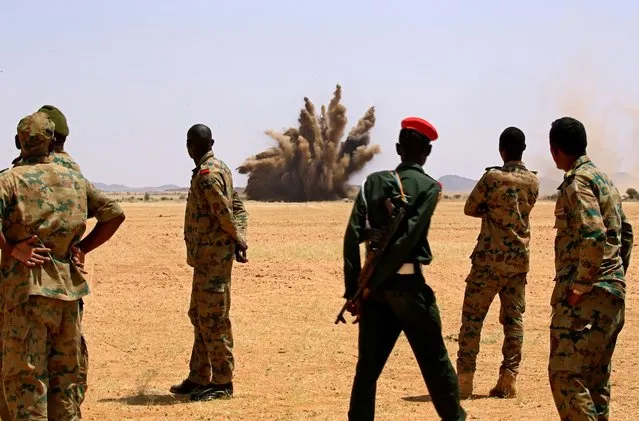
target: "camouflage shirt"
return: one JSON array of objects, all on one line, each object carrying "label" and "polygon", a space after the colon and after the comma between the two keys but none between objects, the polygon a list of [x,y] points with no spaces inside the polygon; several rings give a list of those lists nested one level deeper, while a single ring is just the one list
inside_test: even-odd
[{"label": "camouflage shirt", "polygon": [[[53,163],[78,172],[81,172],[80,166],[74,160],[67,152],[63,151],[55,151],[51,152],[49,156],[52,162]],[[15,161],[14,166],[18,166],[22,165],[22,160],[20,157]]]},{"label": "camouflage shirt", "polygon": [[623,211],[621,197],[617,189],[609,178],[596,167],[588,157],[584,155],[575,162],[573,166],[564,176],[564,180],[559,189],[555,212],[555,225],[556,231],[555,248],[556,286],[552,301],[553,303],[566,297],[571,288],[586,294],[594,287],[601,287],[625,300],[625,270],[629,263],[633,240],[632,228]]},{"label": "camouflage shirt", "polygon": [[464,211],[466,215],[483,219],[476,246],[471,255],[473,265],[490,267],[504,273],[526,273],[529,269],[529,254],[530,232],[529,216],[537,200],[539,192],[539,181],[536,175],[525,167],[521,161],[506,162],[502,167],[488,168],[471,193],[466,202]]},{"label": "camouflage shirt", "polygon": [[184,236],[187,252],[187,263],[193,267],[214,265],[221,260],[234,255],[236,243],[245,242],[247,223],[247,214],[242,203],[233,187],[232,176],[231,172],[224,162],[215,158],[213,152],[209,152],[203,157],[198,166],[194,169],[185,212],[184,231]]},{"label": "camouflage shirt", "polygon": [[51,249],[49,256],[52,260],[39,267],[29,268],[10,256],[2,255],[1,269],[3,282],[1,288],[5,299],[4,310],[7,311],[28,299],[29,295],[39,295],[64,300],[75,300],[89,294],[89,287],[82,274],[70,259],[70,248],[81,240],[86,230],[87,218],[92,215],[100,222],[105,222],[123,214],[121,207],[92,186],[79,172],[53,164],[49,156],[24,159],[20,165],[0,174],[0,228],[9,242],[15,243],[37,234],[43,245]]}]

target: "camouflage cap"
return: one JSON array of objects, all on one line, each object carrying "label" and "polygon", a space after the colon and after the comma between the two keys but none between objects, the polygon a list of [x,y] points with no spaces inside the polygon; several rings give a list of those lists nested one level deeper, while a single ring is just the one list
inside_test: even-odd
[{"label": "camouflage cap", "polygon": [[44,105],[37,111],[46,113],[51,119],[54,123],[56,128],[56,132],[66,137],[69,135],[69,130],[66,117],[59,109],[54,106],[50,105]]},{"label": "camouflage cap", "polygon": [[32,151],[40,151],[47,148],[54,136],[55,129],[55,125],[48,115],[43,112],[36,112],[20,120],[17,129],[22,155]]}]

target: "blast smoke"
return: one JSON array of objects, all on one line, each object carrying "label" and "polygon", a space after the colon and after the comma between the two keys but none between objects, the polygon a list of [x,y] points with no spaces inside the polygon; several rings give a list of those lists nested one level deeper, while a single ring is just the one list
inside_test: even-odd
[{"label": "blast smoke", "polygon": [[350,131],[345,141],[341,141],[347,124],[346,109],[340,102],[342,97],[341,88],[338,84],[328,108],[322,106],[318,116],[314,105],[308,98],[304,97],[305,107],[301,109],[298,128],[290,128],[283,132],[266,131],[267,135],[277,142],[277,146],[248,158],[237,170],[242,174],[249,174],[245,193],[249,200],[299,202],[332,200],[347,197],[347,181],[352,174],[360,170],[380,152],[379,145],[370,145],[370,131],[375,125],[374,107],[370,107],[365,114]]}]

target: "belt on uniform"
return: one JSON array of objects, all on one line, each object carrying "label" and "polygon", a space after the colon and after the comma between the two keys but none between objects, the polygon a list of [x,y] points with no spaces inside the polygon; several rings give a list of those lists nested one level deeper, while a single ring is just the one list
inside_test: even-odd
[{"label": "belt on uniform", "polygon": [[[397,272],[397,274],[404,275],[408,275],[415,274],[416,272],[416,267],[417,263],[411,262],[409,263],[405,263],[401,266]],[[419,263],[420,271],[422,265],[420,264]]]}]

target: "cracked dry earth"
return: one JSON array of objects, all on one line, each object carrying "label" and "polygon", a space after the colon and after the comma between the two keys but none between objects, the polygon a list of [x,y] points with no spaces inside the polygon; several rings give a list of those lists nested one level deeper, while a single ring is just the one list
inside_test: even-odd
[{"label": "cracked dry earth", "polygon": [[[227,401],[192,403],[175,398],[168,393],[169,385],[180,382],[187,373],[193,332],[187,315],[192,273],[186,264],[182,232],[184,204],[124,204],[128,219],[113,240],[87,258],[92,294],[86,301],[85,328],[90,354],[89,391],[82,409],[86,420],[345,420],[356,359],[357,326],[333,324],[342,302],[342,236],[351,207],[349,203],[269,204],[246,202],[249,218],[249,264],[234,266],[231,315],[234,330],[236,363],[235,396]],[[547,382],[549,304],[553,273],[553,203],[541,201],[533,212],[532,268],[528,279],[524,353],[519,380],[520,397],[509,400],[481,398],[463,402],[471,420],[558,420]],[[445,201],[439,205],[429,233],[435,259],[425,273],[437,296],[449,353],[454,359],[465,277],[469,269],[469,257],[478,232],[479,221],[463,216],[463,202]],[[379,381],[376,420],[438,420],[408,344],[402,335]],[[635,359],[639,348],[639,294],[635,284],[636,257],[628,275],[627,320],[613,360],[612,420],[639,420],[639,369]],[[498,375],[502,334],[498,319],[498,301],[491,307],[484,329],[476,379],[476,394],[487,395]],[[639,205],[630,202],[624,205],[629,218],[639,226]]]}]

